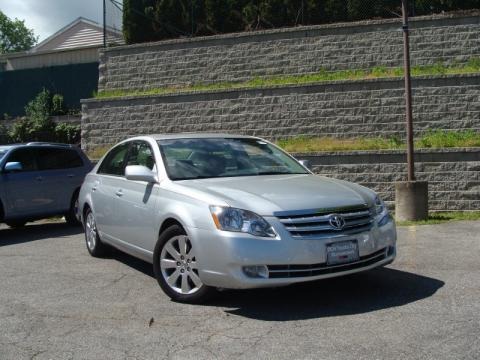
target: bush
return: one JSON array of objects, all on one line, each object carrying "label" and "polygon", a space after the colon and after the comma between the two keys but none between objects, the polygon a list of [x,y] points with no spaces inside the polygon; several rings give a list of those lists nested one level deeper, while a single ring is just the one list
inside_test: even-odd
[{"label": "bush", "polygon": [[66,123],[58,123],[55,128],[55,134],[56,142],[66,143],[71,144],[75,144],[80,142],[80,126]]},{"label": "bush", "polygon": [[5,130],[4,140],[0,131],[0,140],[5,143],[8,142],[29,142],[34,141],[57,142],[74,144],[80,142],[80,127],[78,126],[64,123],[56,124],[50,116],[64,113],[63,100],[63,96],[59,94],[51,95],[48,90],[43,89],[25,108],[26,117],[18,119],[13,125],[9,133]]}]

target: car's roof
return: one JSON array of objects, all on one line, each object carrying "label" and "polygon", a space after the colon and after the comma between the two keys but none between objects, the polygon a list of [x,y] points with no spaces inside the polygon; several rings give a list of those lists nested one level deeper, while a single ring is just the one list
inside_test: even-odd
[{"label": "car's roof", "polygon": [[173,134],[153,134],[141,136],[138,137],[147,137],[151,138],[155,140],[175,139],[179,139],[192,138],[192,139],[199,138],[199,139],[206,138],[257,138],[252,136],[241,135],[222,133],[177,133]]},{"label": "car's roof", "polygon": [[72,148],[76,147],[74,145],[59,143],[38,142],[31,142],[29,143],[20,143],[4,145],[0,145],[0,149],[4,150],[6,149],[10,149],[20,147],[30,147],[34,146],[45,147],[60,147],[64,148],[69,147],[67,148]]}]

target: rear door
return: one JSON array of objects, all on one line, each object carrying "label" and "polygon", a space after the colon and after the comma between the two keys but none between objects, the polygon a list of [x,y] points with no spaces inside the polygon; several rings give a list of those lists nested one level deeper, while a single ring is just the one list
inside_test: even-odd
[{"label": "rear door", "polygon": [[43,183],[45,190],[45,194],[51,203],[51,208],[58,212],[66,212],[70,207],[73,194],[80,186],[84,176],[83,161],[74,149],[68,148],[44,147],[46,148],[38,148],[37,153],[38,170],[43,179]]}]

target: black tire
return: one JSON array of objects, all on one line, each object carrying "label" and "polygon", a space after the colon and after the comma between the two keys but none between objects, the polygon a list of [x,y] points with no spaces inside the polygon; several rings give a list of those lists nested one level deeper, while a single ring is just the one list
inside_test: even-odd
[{"label": "black tire", "polygon": [[[91,256],[96,257],[103,257],[107,253],[108,247],[101,240],[98,234],[95,221],[94,214],[89,207],[85,212],[85,229],[84,227],[86,245],[87,249]],[[93,225],[93,230],[91,229]]]},{"label": "black tire", "polygon": [[72,197],[69,211],[64,215],[66,223],[71,226],[79,226],[82,224],[81,223],[77,217],[78,209],[78,202],[79,190],[76,190]]},{"label": "black tire", "polygon": [[[206,301],[215,293],[215,289],[202,283],[197,289],[191,278],[195,276],[196,281],[199,281],[198,273],[198,269],[191,268],[187,267],[186,258],[178,261],[172,259],[178,266],[176,268],[166,269],[175,272],[183,270],[182,274],[178,274],[177,277],[182,282],[184,276],[196,290],[194,292],[189,294],[181,293],[177,291],[167,283],[166,277],[166,270],[161,268],[160,263],[162,252],[166,244],[171,242],[180,237],[186,239],[186,240],[190,246],[189,252],[191,249],[191,244],[183,228],[178,225],[172,225],[164,231],[161,234],[155,247],[153,259],[153,270],[159,284],[162,289],[172,300],[184,303],[198,304]],[[190,264],[194,264],[196,261],[195,257],[193,256]],[[182,265],[179,265],[180,261],[184,261]],[[180,269],[181,266],[185,268]],[[180,255],[181,251],[177,254]]]},{"label": "black tire", "polygon": [[7,225],[12,228],[21,228],[25,226],[26,222],[27,221],[19,220],[13,220],[5,222],[6,224]]}]

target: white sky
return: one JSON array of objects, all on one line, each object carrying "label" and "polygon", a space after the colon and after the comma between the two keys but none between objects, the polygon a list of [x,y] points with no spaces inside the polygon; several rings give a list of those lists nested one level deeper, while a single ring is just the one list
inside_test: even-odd
[{"label": "white sky", "polygon": [[[0,10],[6,14],[11,19],[17,18],[21,20],[25,20],[25,25],[29,28],[34,30],[35,35],[40,37],[39,41],[43,40],[81,16],[103,25],[103,0],[0,0]],[[110,4],[109,0],[107,0],[107,24],[115,23],[117,28],[121,27],[120,21],[121,13]]]}]

